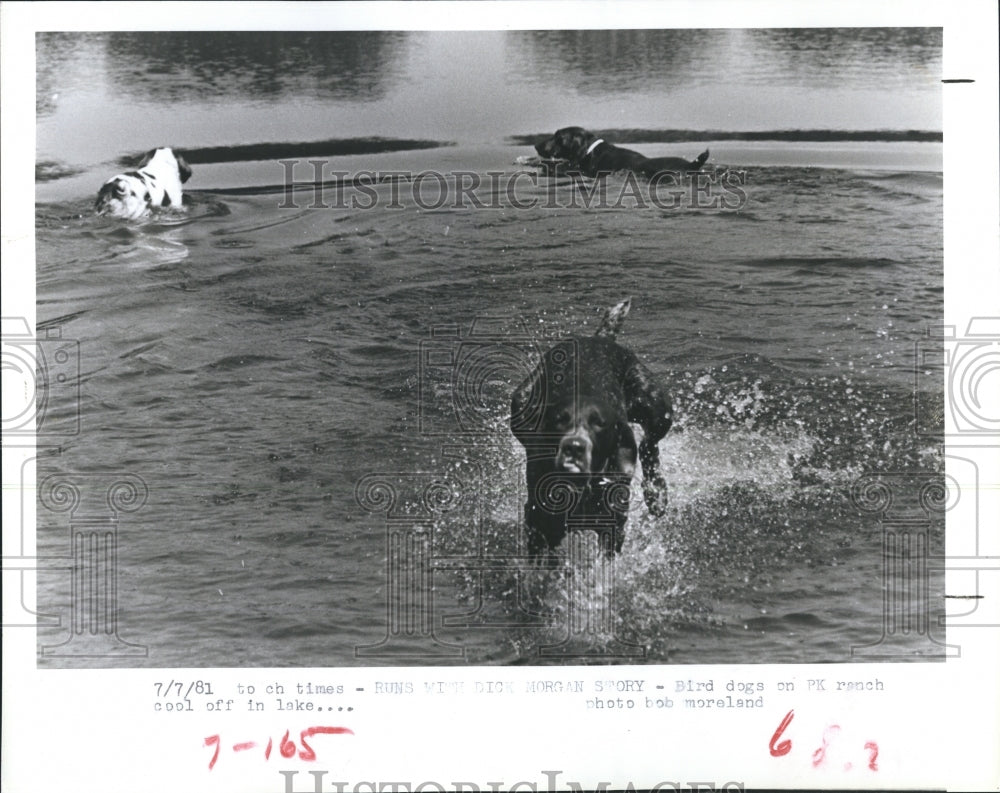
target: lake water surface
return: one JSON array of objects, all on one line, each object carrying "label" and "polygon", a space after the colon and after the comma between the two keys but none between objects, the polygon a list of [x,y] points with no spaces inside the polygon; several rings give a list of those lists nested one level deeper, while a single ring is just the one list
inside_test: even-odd
[{"label": "lake water surface", "polygon": [[[52,474],[96,483],[129,474],[149,487],[144,507],[121,517],[116,548],[119,655],[76,653],[94,638],[71,619],[75,580],[58,564],[40,576],[39,607],[59,622],[39,630],[41,665],[320,666],[391,663],[784,662],[872,660],[850,648],[876,644],[892,660],[944,657],[924,623],[886,623],[886,569],[916,564],[909,550],[884,549],[883,516],[863,485],[889,482],[924,523],[920,541],[941,550],[944,520],[919,495],[944,473],[941,382],[913,374],[916,351],[943,310],[940,31],[863,29],[311,34],[49,34],[38,36],[36,312],[40,329],[79,342],[79,388],[46,415],[60,446],[38,460],[38,481]],[[660,446],[672,500],[667,515],[654,519],[637,500],[611,578],[582,536],[557,570],[518,570],[523,496],[523,453],[507,428],[510,391],[548,340],[594,329],[603,309],[630,294],[634,304],[622,338],[666,385],[675,403],[676,424]],[[688,185],[667,201],[643,200],[622,176],[607,180],[608,201],[588,206],[578,183],[515,164],[536,137],[574,123],[649,153],[695,155],[710,147],[707,201]],[[132,157],[160,144],[177,147],[194,166],[188,210],[129,225],[90,214],[97,187]],[[38,520],[39,554],[67,556],[67,519],[43,503]],[[929,577],[928,613],[941,613],[944,578]],[[79,432],[65,425],[79,404]],[[357,173],[397,175],[372,183]]]}]

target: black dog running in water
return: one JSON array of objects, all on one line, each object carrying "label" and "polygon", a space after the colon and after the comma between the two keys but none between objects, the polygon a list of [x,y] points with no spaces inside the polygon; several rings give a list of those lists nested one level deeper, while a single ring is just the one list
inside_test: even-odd
[{"label": "black dog running in water", "polygon": [[708,149],[693,161],[675,157],[648,158],[637,152],[610,144],[587,130],[576,126],[559,129],[554,135],[535,145],[536,152],[544,159],[564,160],[571,166],[578,169],[585,175],[591,177],[618,171],[630,171],[648,178],[661,173],[685,173],[699,170],[709,158]]},{"label": "black dog running in water", "polygon": [[[642,462],[644,499],[651,514],[662,515],[666,504],[666,484],[660,470],[658,444],[671,426],[672,411],[669,399],[647,367],[630,351],[614,340],[631,305],[631,297],[608,310],[594,337],[569,337],[550,348],[528,378],[513,393],[511,405],[511,431],[527,451],[527,497],[525,517],[529,553],[535,557],[558,546],[570,528],[594,528],[609,538],[615,553],[622,549],[631,483],[637,457]],[[629,421],[641,425],[644,435],[638,447]]]}]

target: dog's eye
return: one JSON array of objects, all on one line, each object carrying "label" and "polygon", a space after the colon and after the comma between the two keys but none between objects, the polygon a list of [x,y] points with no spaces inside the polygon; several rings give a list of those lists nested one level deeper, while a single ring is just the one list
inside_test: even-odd
[{"label": "dog's eye", "polygon": [[117,182],[114,188],[114,192],[116,196],[124,196],[127,192],[127,188],[125,184],[121,182]]}]

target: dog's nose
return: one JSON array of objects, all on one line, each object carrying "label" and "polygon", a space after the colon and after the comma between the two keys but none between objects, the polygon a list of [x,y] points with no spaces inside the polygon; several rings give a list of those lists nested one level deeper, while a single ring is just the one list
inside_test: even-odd
[{"label": "dog's nose", "polygon": [[578,467],[585,464],[588,452],[587,445],[584,440],[578,437],[565,438],[561,443],[558,457],[560,466],[568,463]]}]

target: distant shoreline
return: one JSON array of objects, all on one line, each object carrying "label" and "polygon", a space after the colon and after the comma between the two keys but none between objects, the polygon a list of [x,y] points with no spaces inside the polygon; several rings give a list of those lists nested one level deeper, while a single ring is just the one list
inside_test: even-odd
[{"label": "distant shoreline", "polygon": [[[813,129],[746,131],[663,129],[659,130],[623,128],[621,129],[591,130],[595,135],[620,143],[667,143],[704,141],[708,140],[723,141],[847,142],[943,142],[943,132],[926,130],[847,130]],[[514,135],[507,139],[514,145],[529,145],[552,132],[548,131],[543,133]]]}]

